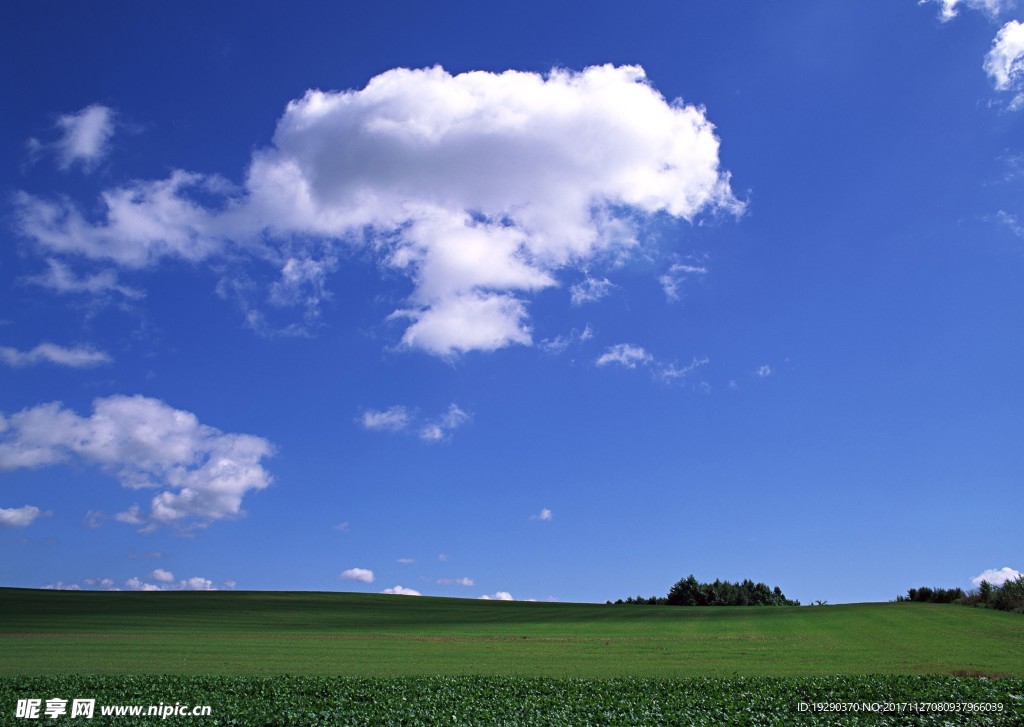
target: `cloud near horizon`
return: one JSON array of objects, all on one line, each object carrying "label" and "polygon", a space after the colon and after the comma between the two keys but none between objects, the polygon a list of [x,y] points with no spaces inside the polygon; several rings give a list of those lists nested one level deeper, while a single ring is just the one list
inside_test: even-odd
[{"label": "cloud near horizon", "polygon": [[1019,579],[1024,576],[1021,572],[1009,567],[1004,567],[1000,569],[988,569],[971,579],[972,583],[976,586],[980,586],[983,581],[987,581],[990,585],[997,586],[1002,586],[1005,582]]},{"label": "cloud near horizon", "polygon": [[0,470],[51,466],[77,460],[96,465],[117,477],[123,486],[132,489],[160,489],[152,498],[148,515],[136,505],[114,516],[118,521],[151,529],[161,525],[202,527],[214,521],[242,515],[241,502],[247,493],[268,487],[272,479],[261,463],[274,452],[268,440],[248,434],[230,434],[200,423],[194,414],[172,408],[159,400],[140,396],[112,396],[94,400],[92,416],[81,417],[58,402],[39,405],[5,417],[0,412]]},{"label": "cloud near horizon", "polygon": [[[372,250],[385,267],[407,276],[413,289],[389,319],[406,322],[400,344],[443,357],[533,343],[527,304],[530,293],[560,285],[559,272],[585,269],[589,263],[636,246],[647,216],[661,213],[688,222],[705,213],[739,214],[742,210],[719,163],[719,141],[702,108],[663,98],[639,67],[603,65],[575,72],[558,68],[545,75],[517,71],[450,74],[441,68],[389,70],[375,77],[362,90],[311,91],[289,103],[269,147],[254,152],[243,186],[237,189],[222,178],[175,170],[164,180],[136,181],[102,193],[103,214],[89,218],[76,204],[19,193],[16,199],[18,228],[48,256],[105,261],[127,269],[151,268],[167,257],[196,262],[240,252],[277,268],[280,278],[268,297],[274,303],[313,301],[307,312],[316,313],[338,244]],[[606,294],[606,280],[573,291],[576,303]]]}]

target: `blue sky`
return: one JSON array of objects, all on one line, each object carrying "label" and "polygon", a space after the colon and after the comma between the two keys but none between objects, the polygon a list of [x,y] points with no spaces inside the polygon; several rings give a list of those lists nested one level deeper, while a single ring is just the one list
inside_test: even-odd
[{"label": "blue sky", "polygon": [[0,34],[0,77],[9,109],[0,119],[0,585],[26,587],[352,590],[584,602],[663,593],[680,577],[762,580],[807,603],[886,600],[919,585],[969,586],[984,573],[996,581],[1024,567],[1016,515],[1022,503],[1021,334],[1024,317],[1024,8],[1004,0],[684,3],[386,3],[358,8],[329,3],[25,3],[9,7]]}]

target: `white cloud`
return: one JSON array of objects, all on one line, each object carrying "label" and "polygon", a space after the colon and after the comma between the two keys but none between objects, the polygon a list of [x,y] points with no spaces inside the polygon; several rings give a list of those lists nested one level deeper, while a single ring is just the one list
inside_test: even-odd
[{"label": "white cloud", "polygon": [[39,507],[28,505],[18,508],[0,508],[0,526],[13,527],[25,527],[32,524],[38,517],[47,515],[50,513],[41,511]]},{"label": "white cloud", "polygon": [[106,518],[106,512],[95,510],[88,510],[83,519],[83,524],[92,529],[102,527],[103,520]]},{"label": "white cloud", "polygon": [[152,571],[151,577],[155,580],[164,583],[174,582],[174,576],[172,572],[159,568]]},{"label": "white cloud", "polygon": [[466,577],[452,579],[450,578],[442,578],[437,580],[438,585],[456,585],[469,587],[475,585],[475,582],[472,578]]},{"label": "white cloud", "polygon": [[193,577],[186,580],[180,581],[178,585],[180,590],[205,591],[210,591],[217,590],[210,579],[198,577]]},{"label": "white cloud", "polygon": [[381,411],[375,410],[367,410],[363,412],[360,420],[363,427],[369,430],[400,431],[404,429],[409,425],[411,418],[410,412],[404,406],[394,406],[386,410]]},{"label": "white cloud", "polygon": [[55,155],[60,169],[65,170],[78,163],[86,172],[91,171],[108,152],[110,139],[113,135],[115,127],[113,110],[100,104],[93,104],[75,113],[60,116],[56,125],[62,135],[57,140],[47,143],[34,139],[29,139],[29,147],[32,152],[50,151]]},{"label": "white cloud", "polygon": [[226,589],[232,590],[236,588],[237,584],[236,580],[229,580],[224,580],[223,584]]},{"label": "white cloud", "polygon": [[653,357],[643,347],[630,344],[621,343],[613,345],[595,361],[599,367],[613,364],[617,364],[632,369],[640,365],[645,365],[653,361]]},{"label": "white cloud", "polygon": [[[137,577],[133,577],[125,581],[125,585],[129,590],[140,591],[168,591],[172,590],[201,591],[212,591],[217,590],[211,579],[200,577],[194,577],[180,580],[176,583],[173,582],[173,576],[167,571],[156,569],[151,577],[165,585],[159,585],[147,582]],[[112,583],[107,578],[104,582]]]},{"label": "white cloud", "polygon": [[217,178],[175,170],[167,180],[133,183],[126,187],[105,191],[102,196],[106,216],[102,222],[92,223],[75,207],[65,200],[52,202],[23,193],[16,194],[17,218],[22,232],[37,241],[44,249],[57,254],[83,256],[90,259],[111,261],[125,268],[135,269],[153,266],[163,257],[173,257],[191,261],[199,261],[223,252],[227,246],[226,234],[239,223],[233,218],[224,217],[227,213],[214,214],[187,196],[194,190],[207,194],[223,193],[223,182]]},{"label": "white cloud", "polygon": [[950,20],[958,15],[960,6],[983,12],[991,18],[994,18],[1014,4],[1014,0],[919,0],[919,6],[931,2],[940,6],[940,17],[943,22]]},{"label": "white cloud", "polygon": [[997,586],[1002,586],[1005,582],[1017,580],[1022,577],[1022,573],[1014,569],[1008,567],[1004,567],[1000,569],[987,569],[977,576],[971,579],[972,583],[976,586],[980,586],[981,582],[986,580],[990,585]]},{"label": "white cloud", "polygon": [[707,266],[678,262],[672,264],[666,272],[658,278],[668,301],[678,301],[681,296],[680,290],[685,279],[692,276],[705,275],[708,271]]},{"label": "white cloud", "polygon": [[570,294],[573,305],[580,305],[591,302],[595,302],[609,295],[615,286],[607,278],[599,279],[588,277],[582,282],[575,284],[570,288]]},{"label": "white cloud", "polygon": [[509,592],[499,591],[495,593],[490,595],[482,595],[478,600],[491,600],[510,601],[515,600]]},{"label": "white cloud", "polygon": [[361,582],[366,583],[370,583],[374,582],[375,578],[373,571],[368,569],[360,568],[351,568],[342,572],[339,576],[341,579]]},{"label": "white cloud", "polygon": [[1017,109],[1024,105],[1024,23],[1013,20],[1007,23],[999,30],[993,42],[993,46],[985,58],[984,69],[992,80],[997,91],[1012,91],[1015,95],[1010,104],[1011,109]]},{"label": "white cloud", "polygon": [[445,441],[450,437],[450,433],[471,420],[471,415],[452,402],[446,412],[435,421],[427,424],[420,430],[420,438],[425,441],[433,443]]},{"label": "white cloud", "polygon": [[22,367],[44,362],[75,368],[85,368],[109,363],[113,360],[108,354],[89,347],[79,347],[67,348],[45,341],[29,351],[23,352],[11,347],[0,346],[0,360],[12,367]]},{"label": "white cloud", "polygon": [[47,273],[26,278],[26,282],[40,286],[60,294],[71,294],[80,293],[94,295],[102,295],[108,293],[118,293],[126,298],[136,300],[145,297],[144,291],[121,285],[118,281],[117,273],[110,268],[90,275],[77,276],[65,263],[53,258],[47,258]]},{"label": "white cloud", "polygon": [[400,585],[396,585],[396,586],[382,590],[382,594],[400,595],[415,596],[419,596],[423,594],[413,589],[404,587]]},{"label": "white cloud", "polygon": [[690,364],[682,368],[678,367],[674,364],[668,364],[660,367],[657,374],[660,378],[666,381],[670,381],[678,379],[684,379],[692,374],[700,368],[709,363],[709,358],[703,357],[699,359],[694,358]]},{"label": "white cloud", "polygon": [[396,560],[397,563],[405,565],[413,564],[416,559],[403,557]]},{"label": "white cloud", "polygon": [[159,400],[138,396],[113,396],[94,400],[93,415],[84,419],[55,401],[15,413],[6,419],[6,429],[0,428],[0,470],[53,465],[78,459],[98,466],[118,477],[123,485],[132,489],[155,488],[162,490],[151,499],[148,516],[136,505],[114,516],[120,522],[153,527],[163,524],[202,526],[216,520],[240,515],[242,499],[248,492],[268,487],[272,478],[260,462],[274,450],[267,440],[247,434],[230,434],[200,423],[194,414],[171,408]]},{"label": "white cloud", "polygon": [[221,179],[176,170],[165,180],[136,182],[104,192],[101,218],[89,219],[73,204],[20,194],[17,201],[19,229],[49,253],[112,261],[125,268],[144,268],[168,256],[196,262],[235,249],[273,263],[282,274],[270,297],[280,303],[302,302],[315,306],[324,298],[331,257],[315,258],[295,250],[302,240],[369,246],[388,267],[410,277],[414,287],[405,304],[390,317],[409,321],[401,343],[441,356],[533,343],[525,296],[559,284],[559,272],[585,269],[589,261],[634,247],[647,217],[659,213],[687,221],[705,213],[742,211],[719,164],[719,141],[702,108],[666,99],[650,85],[641,67],[605,65],[574,72],[557,68],[546,75],[523,72],[450,74],[438,67],[420,70],[392,69],[372,79],[364,89],[338,92],[310,91],[288,105],[269,148],[255,152],[242,190],[234,190]]},{"label": "white cloud", "polygon": [[136,577],[132,577],[125,581],[125,586],[131,590],[136,591],[159,591],[164,589],[154,584],[147,583]]},{"label": "white cloud", "polygon": [[774,372],[770,365],[765,364],[760,366],[755,372],[755,375],[760,378],[766,378],[772,376]]},{"label": "white cloud", "polygon": [[529,516],[531,520],[547,521],[551,521],[553,518],[553,514],[551,510],[547,508],[542,508],[540,512],[536,514]]}]

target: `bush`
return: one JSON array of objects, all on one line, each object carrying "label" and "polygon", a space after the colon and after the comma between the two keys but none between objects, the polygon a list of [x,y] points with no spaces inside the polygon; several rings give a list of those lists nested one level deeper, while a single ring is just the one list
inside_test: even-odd
[{"label": "bush", "polygon": [[771,590],[765,583],[755,583],[748,579],[738,583],[716,580],[712,583],[700,583],[691,575],[679,581],[670,589],[667,599],[668,605],[711,606],[772,606],[799,605],[799,601],[793,601],[786,598],[778,586]]}]

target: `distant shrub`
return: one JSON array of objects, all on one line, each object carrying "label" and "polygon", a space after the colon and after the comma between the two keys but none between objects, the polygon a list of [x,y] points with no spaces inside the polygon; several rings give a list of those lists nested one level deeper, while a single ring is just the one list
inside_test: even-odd
[{"label": "distant shrub", "polygon": [[907,596],[898,596],[896,601],[903,602],[907,601],[914,602],[941,603],[953,603],[964,599],[966,595],[964,591],[960,588],[954,588],[950,589],[921,587],[923,588],[909,588]]},{"label": "distant shrub", "polygon": [[615,605],[732,606],[798,606],[800,601],[788,600],[777,586],[773,589],[763,583],[755,583],[748,579],[738,583],[716,580],[712,583],[700,583],[691,575],[673,585],[666,597],[630,597],[625,600],[619,599],[614,602]]},{"label": "distant shrub", "polygon": [[903,602],[954,603],[975,607],[980,607],[1019,613],[1024,613],[1024,576],[1015,580],[1008,580],[1000,586],[995,586],[986,581],[981,582],[978,589],[966,593],[960,588],[947,589],[926,587],[909,589],[906,596],[898,596],[896,601]]}]

